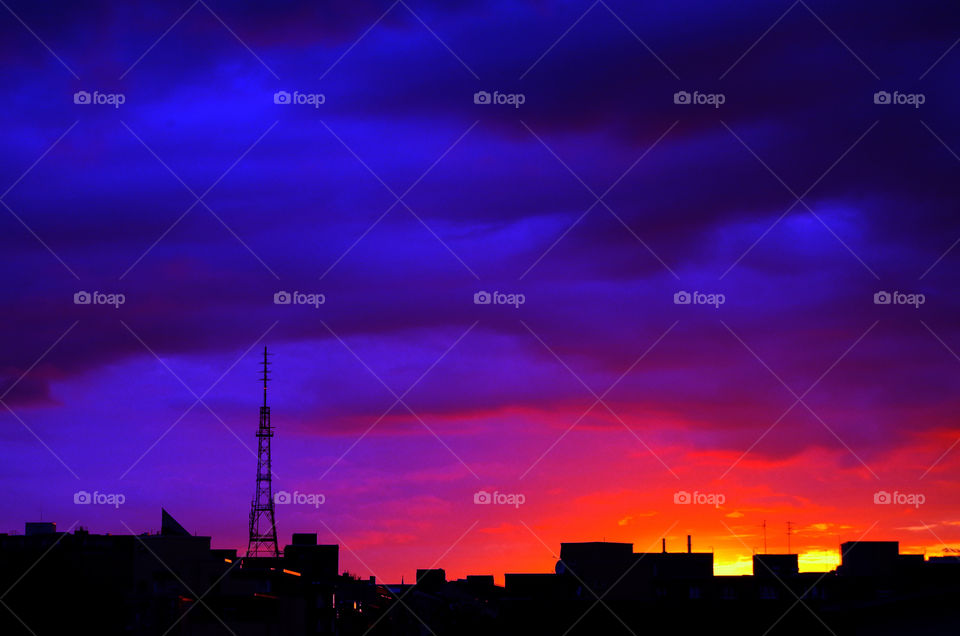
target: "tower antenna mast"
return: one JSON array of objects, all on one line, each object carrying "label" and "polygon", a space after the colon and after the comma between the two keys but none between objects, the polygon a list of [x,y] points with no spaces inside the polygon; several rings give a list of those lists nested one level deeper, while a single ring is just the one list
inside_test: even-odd
[{"label": "tower antenna mast", "polygon": [[271,423],[270,408],[267,404],[267,388],[269,377],[269,365],[267,348],[265,345],[261,380],[263,384],[263,405],[260,409],[258,430],[256,434],[258,441],[258,460],[256,484],[256,491],[251,504],[249,519],[249,535],[247,557],[279,557],[278,549],[272,482],[271,440],[274,435]]},{"label": "tower antenna mast", "polygon": [[263,406],[267,408],[267,391],[269,376],[269,371],[268,367],[269,365],[267,348],[265,345],[264,350],[263,369],[261,379],[263,383]]}]

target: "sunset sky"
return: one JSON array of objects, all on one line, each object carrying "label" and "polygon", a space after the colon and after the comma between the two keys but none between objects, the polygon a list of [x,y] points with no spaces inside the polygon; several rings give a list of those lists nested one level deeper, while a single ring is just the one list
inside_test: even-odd
[{"label": "sunset sky", "polygon": [[[789,1],[351,2],[334,9],[296,2],[40,3],[6,0],[0,11],[0,131],[0,240],[4,254],[0,372],[0,532],[22,532],[24,521],[47,520],[96,532],[158,531],[162,505],[190,532],[212,536],[215,547],[244,549],[255,475],[259,361],[265,344],[272,351],[275,491],[324,495],[323,505],[277,505],[281,548],[294,532],[317,532],[321,542],[341,543],[341,569],[397,583],[423,567],[444,567],[450,576],[552,571],[561,541],[632,541],[637,551],[686,548],[715,552],[716,574],[749,573],[753,550],[779,552],[792,547],[805,571],[833,568],[841,541],[898,539],[903,553],[960,551],[960,356],[960,155],[960,13],[943,3]],[[323,305],[274,304],[279,291],[323,294]],[[124,495],[121,506],[73,503],[78,491]],[[123,305],[74,304],[80,291],[123,295]],[[523,294],[523,305],[475,304],[475,293]],[[474,504],[478,491],[522,496],[522,505]],[[722,304],[676,304],[678,292],[721,295]],[[478,91],[523,97],[522,104],[474,103]],[[275,103],[276,92],[321,97],[322,104]],[[686,493],[712,503],[674,503]]]}]

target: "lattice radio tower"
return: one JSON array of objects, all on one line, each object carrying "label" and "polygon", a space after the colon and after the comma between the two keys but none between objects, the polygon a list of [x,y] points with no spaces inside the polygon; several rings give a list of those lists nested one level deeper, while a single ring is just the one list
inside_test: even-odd
[{"label": "lattice radio tower", "polygon": [[272,485],[271,440],[274,435],[270,417],[270,408],[267,404],[267,385],[269,377],[267,348],[264,346],[263,373],[261,379],[263,383],[263,405],[260,409],[259,426],[256,436],[258,440],[258,460],[256,486],[256,492],[252,501],[249,519],[249,537],[247,557],[279,557]]}]

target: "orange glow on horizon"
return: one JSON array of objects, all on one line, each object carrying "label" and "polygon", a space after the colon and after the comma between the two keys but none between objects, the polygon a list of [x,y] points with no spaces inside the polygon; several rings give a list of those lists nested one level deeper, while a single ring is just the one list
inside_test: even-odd
[{"label": "orange glow on horizon", "polygon": [[840,565],[839,548],[835,550],[821,549],[812,549],[805,552],[801,552],[799,556],[799,572],[826,572],[834,569]]}]

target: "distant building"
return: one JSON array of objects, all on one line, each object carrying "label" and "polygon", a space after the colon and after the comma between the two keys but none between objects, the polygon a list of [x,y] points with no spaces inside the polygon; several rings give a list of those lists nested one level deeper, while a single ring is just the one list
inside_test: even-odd
[{"label": "distant building", "polygon": [[446,581],[446,574],[443,568],[432,568],[428,569],[418,569],[416,572],[416,583],[419,588],[423,589],[440,588]]},{"label": "distant building", "polygon": [[799,573],[798,560],[798,554],[753,554],[753,576],[760,578],[785,578],[795,576]]},{"label": "distant building", "polygon": [[841,543],[841,564],[838,569],[838,574],[845,576],[858,577],[889,577],[895,575],[899,551],[899,543],[895,541],[856,541]]},{"label": "distant building", "polygon": [[560,557],[555,572],[569,580],[569,584],[576,590],[577,597],[584,598],[604,594],[613,599],[624,598],[665,598],[680,595],[686,598],[700,598],[703,594],[704,587],[701,580],[713,577],[713,553],[692,553],[692,542],[688,536],[687,552],[673,553],[667,552],[665,542],[661,553],[633,553],[633,544],[625,543],[592,542],[580,543],[562,543]]},{"label": "distant building", "polygon": [[56,523],[50,522],[27,522],[25,525],[25,536],[47,535],[56,534]]},{"label": "distant building", "polygon": [[484,588],[490,588],[494,587],[494,575],[467,575],[466,582],[473,587]]}]

